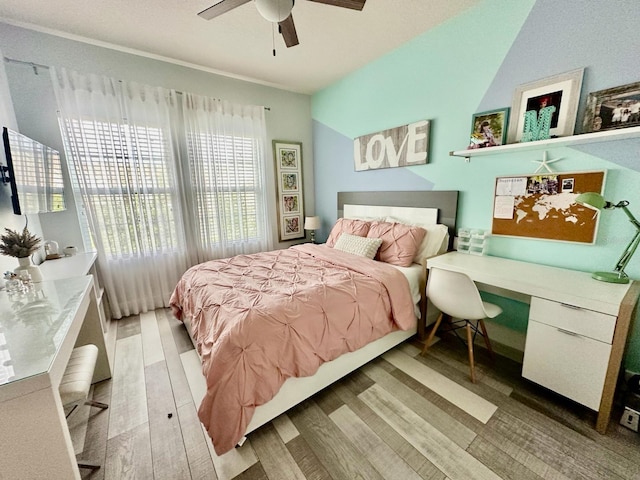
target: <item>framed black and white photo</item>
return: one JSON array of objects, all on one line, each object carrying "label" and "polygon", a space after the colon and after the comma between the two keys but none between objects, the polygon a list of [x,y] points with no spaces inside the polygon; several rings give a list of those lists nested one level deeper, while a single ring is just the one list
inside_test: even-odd
[{"label": "framed black and white photo", "polygon": [[622,128],[640,126],[640,82],[629,84],[599,91],[591,92],[588,97],[587,104],[583,126],[583,133],[587,133]]},{"label": "framed black and white photo", "polygon": [[304,210],[303,203],[302,158],[301,150],[303,145],[299,142],[293,142],[274,140],[273,145],[274,160],[276,168],[277,213],[278,217],[279,241],[285,241],[299,239],[306,237],[303,227]]},{"label": "framed black and white photo", "polygon": [[513,143],[523,141],[523,133],[525,129],[525,117],[528,112],[536,112],[535,118],[545,107],[547,112],[551,112],[548,135],[552,138],[573,135],[575,126],[578,106],[582,84],[584,69],[580,68],[575,70],[521,85],[517,87],[514,93],[511,110],[511,119],[509,123],[508,142]]}]

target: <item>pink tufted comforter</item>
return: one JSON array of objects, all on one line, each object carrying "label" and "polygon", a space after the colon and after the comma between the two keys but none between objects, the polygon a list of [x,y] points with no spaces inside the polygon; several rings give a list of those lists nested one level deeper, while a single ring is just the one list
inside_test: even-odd
[{"label": "pink tufted comforter", "polygon": [[175,288],[170,303],[176,318],[189,317],[207,384],[207,392],[199,408],[199,417],[211,436],[216,453],[221,454],[232,449],[242,437],[256,407],[270,400],[288,377],[312,376],[322,363],[333,359],[346,352],[356,350],[398,328],[406,330],[415,324],[414,310],[407,281],[403,274],[390,265],[345,253],[322,245],[305,244],[287,249],[207,262],[188,269]]}]

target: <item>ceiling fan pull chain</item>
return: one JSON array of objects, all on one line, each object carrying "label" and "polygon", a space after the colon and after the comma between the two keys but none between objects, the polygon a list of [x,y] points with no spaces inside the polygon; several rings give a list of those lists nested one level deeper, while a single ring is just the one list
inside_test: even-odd
[{"label": "ceiling fan pull chain", "polygon": [[275,25],[276,24],[272,23],[272,38],[273,54],[274,58],[276,56],[275,39]]}]

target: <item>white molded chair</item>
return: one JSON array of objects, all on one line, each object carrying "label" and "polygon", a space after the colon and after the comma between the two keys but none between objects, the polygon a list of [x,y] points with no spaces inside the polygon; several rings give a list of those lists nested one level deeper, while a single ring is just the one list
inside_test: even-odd
[{"label": "white molded chair", "polygon": [[[493,358],[493,351],[484,323],[484,318],[494,318],[503,311],[499,306],[483,301],[473,280],[465,274],[437,268],[430,268],[428,277],[427,290],[427,298],[441,311],[425,343],[422,354],[425,354],[433,338],[445,315],[452,317],[449,330],[455,331],[459,328],[466,327],[466,340],[469,358],[471,382],[476,383],[474,364],[473,343],[475,337],[478,333],[483,337],[490,354]],[[477,331],[479,325],[481,332]]]},{"label": "white molded chair", "polygon": [[[60,395],[63,405],[68,405],[75,404],[66,417],[68,418],[80,403],[103,409],[107,409],[109,405],[102,403],[87,399],[91,384],[97,359],[98,349],[95,345],[90,344],[74,348],[60,383],[59,390]],[[95,470],[100,468],[100,465],[79,460],[78,467]]]}]

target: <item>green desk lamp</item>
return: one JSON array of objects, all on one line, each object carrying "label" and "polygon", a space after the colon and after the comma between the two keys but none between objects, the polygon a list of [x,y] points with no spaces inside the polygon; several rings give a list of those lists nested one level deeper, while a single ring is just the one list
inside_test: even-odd
[{"label": "green desk lamp", "polygon": [[627,208],[629,201],[621,201],[616,204],[606,201],[600,194],[593,192],[587,192],[581,194],[576,198],[575,202],[586,207],[598,210],[621,208],[628,217],[630,222],[635,226],[637,231],[619,259],[613,271],[609,272],[595,272],[591,275],[594,279],[606,282],[624,284],[629,283],[629,276],[623,271],[634,253],[640,242],[640,223],[630,212]]}]

